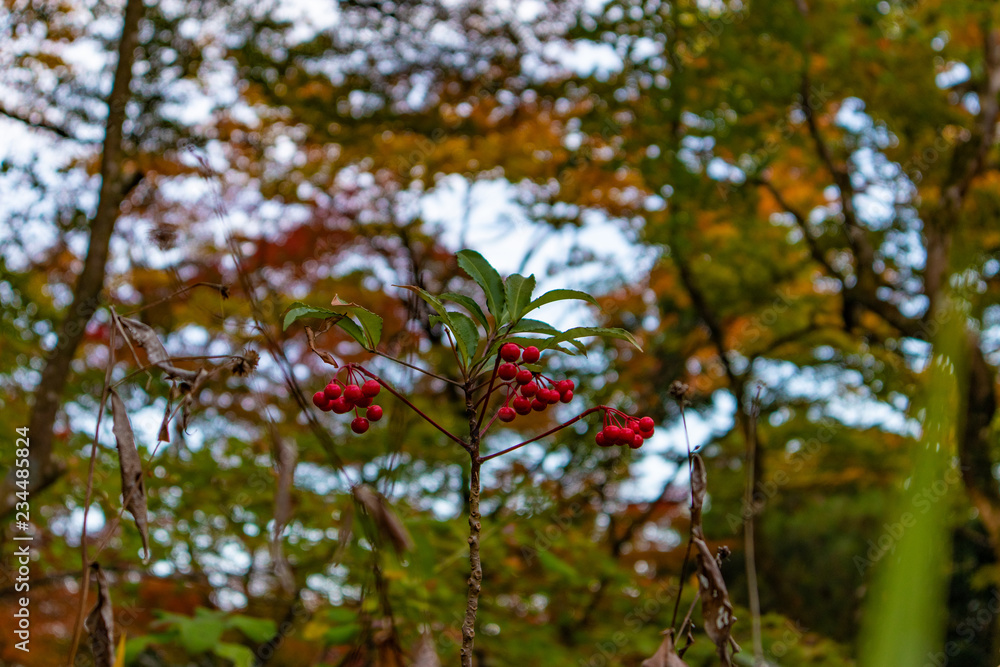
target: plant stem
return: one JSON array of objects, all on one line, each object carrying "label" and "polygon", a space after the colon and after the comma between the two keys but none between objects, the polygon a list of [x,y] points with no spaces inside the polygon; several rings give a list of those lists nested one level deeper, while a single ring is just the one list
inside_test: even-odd
[{"label": "plant stem", "polygon": [[547,431],[527,440],[500,451],[481,458],[479,462],[484,462],[515,450],[532,443],[571,425],[592,413],[609,409],[605,406],[597,406],[588,409],[575,417]]},{"label": "plant stem", "polygon": [[471,463],[469,502],[469,550],[470,576],[468,580],[467,604],[462,629],[461,667],[472,667],[472,660],[478,604],[483,574],[480,558],[480,538],[481,528],[480,495],[481,488],[480,475],[482,460],[479,455],[480,447],[480,431],[473,398],[471,382],[466,383],[466,408],[469,421],[469,448]]}]

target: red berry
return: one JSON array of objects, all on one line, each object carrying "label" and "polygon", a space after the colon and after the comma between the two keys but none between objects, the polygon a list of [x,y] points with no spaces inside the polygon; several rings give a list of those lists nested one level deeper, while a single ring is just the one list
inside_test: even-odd
[{"label": "red berry", "polygon": [[331,382],[324,388],[323,392],[327,400],[332,400],[336,399],[340,397],[342,393],[341,387],[335,383]]},{"label": "red berry", "polygon": [[574,389],[573,383],[569,380],[561,380],[555,384],[555,389],[559,394],[563,394]]},{"label": "red berry", "polygon": [[611,445],[617,444],[618,440],[621,430],[618,426],[614,425],[610,425],[605,427],[604,431],[606,441]]},{"label": "red berry", "polygon": [[639,436],[640,435],[645,439],[651,438],[654,434],[654,430],[645,431],[641,429],[638,432]]},{"label": "red berry", "polygon": [[574,394],[572,390],[569,390],[561,394],[560,398],[561,402],[565,403],[569,403],[573,400]]},{"label": "red berry", "polygon": [[544,400],[550,404],[554,404],[559,402],[561,397],[559,392],[553,389],[546,389],[546,397]]},{"label": "red berry", "polygon": [[516,415],[515,410],[506,406],[499,409],[498,414],[500,421],[507,423],[511,422],[515,419]]},{"label": "red berry", "polygon": [[643,416],[639,421],[639,430],[652,432],[654,430],[655,424],[654,420],[648,416]]},{"label": "red berry", "polygon": [[635,449],[640,448],[644,442],[644,440],[642,436],[636,433],[633,437],[632,442],[629,443],[630,448]]},{"label": "red berry", "polygon": [[365,433],[369,428],[369,423],[368,419],[361,417],[356,417],[351,423],[351,428],[353,432],[360,435]]},{"label": "red berry", "polygon": [[575,382],[571,379],[566,379],[561,382],[567,383],[566,384],[567,388],[571,391],[575,391]]},{"label": "red berry", "polygon": [[622,428],[617,440],[618,444],[631,446],[632,443],[635,436],[635,432],[630,428]]},{"label": "red berry", "polygon": [[369,396],[365,396],[354,404],[354,406],[360,408],[367,408],[373,404],[374,398]]},{"label": "red berry", "polygon": [[520,356],[521,353],[520,348],[517,344],[511,343],[507,343],[502,346],[500,350],[500,355],[503,360],[509,362],[516,362]]},{"label": "red berry", "polygon": [[498,370],[498,375],[502,380],[507,381],[513,380],[518,375],[518,369],[513,363],[503,363]]},{"label": "red berry", "polygon": [[373,405],[368,407],[366,411],[366,415],[367,419],[371,422],[377,422],[382,418],[383,414],[383,408],[377,405]]},{"label": "red berry", "polygon": [[531,406],[533,410],[541,412],[545,410],[548,406],[548,404],[536,398],[531,402]]},{"label": "red berry", "polygon": [[522,354],[522,358],[524,362],[529,363],[534,363],[538,361],[540,357],[540,352],[538,348],[534,346],[529,346],[524,349]]},{"label": "red berry", "polygon": [[595,439],[597,445],[603,447],[607,447],[608,445],[607,440],[603,431],[601,431],[596,434]]},{"label": "red berry", "polygon": [[513,408],[516,413],[521,415],[525,415],[531,412],[531,401],[528,399],[517,395],[512,402]]},{"label": "red berry", "polygon": [[532,381],[533,377],[533,373],[529,370],[525,369],[522,369],[517,372],[515,379],[518,385],[524,385]]},{"label": "red berry", "polygon": [[363,398],[362,388],[355,384],[350,384],[344,389],[343,396],[350,404],[355,404]]},{"label": "red berry", "polygon": [[328,403],[335,414],[344,414],[348,412],[353,408],[352,404],[348,402],[344,396],[343,396]]},{"label": "red berry", "polygon": [[539,390],[537,384],[534,382],[529,382],[521,387],[521,392],[524,397],[530,398],[536,395]]},{"label": "red berry", "polygon": [[370,379],[363,384],[361,389],[364,396],[367,397],[374,397],[378,395],[381,389],[381,385],[377,381]]},{"label": "red berry", "polygon": [[312,400],[315,406],[320,409],[324,409],[327,402],[327,400],[323,391],[317,391],[313,396]]}]

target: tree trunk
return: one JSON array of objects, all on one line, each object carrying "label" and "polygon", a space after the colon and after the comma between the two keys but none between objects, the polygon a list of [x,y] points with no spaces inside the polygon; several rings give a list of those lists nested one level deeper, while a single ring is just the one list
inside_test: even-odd
[{"label": "tree trunk", "polygon": [[[118,61],[108,102],[108,113],[100,168],[101,184],[96,211],[91,222],[89,245],[83,269],[77,280],[73,300],[60,326],[55,347],[49,352],[34,397],[33,406],[28,423],[30,430],[30,490],[36,493],[52,483],[62,472],[53,457],[53,429],[62,395],[69,379],[70,365],[80,345],[88,322],[101,304],[110,240],[124,195],[121,178],[123,133],[140,23],[144,8],[142,0],[128,0],[125,8],[122,32],[118,52]],[[11,511],[15,502],[13,469],[4,481],[0,495],[0,517]]]}]

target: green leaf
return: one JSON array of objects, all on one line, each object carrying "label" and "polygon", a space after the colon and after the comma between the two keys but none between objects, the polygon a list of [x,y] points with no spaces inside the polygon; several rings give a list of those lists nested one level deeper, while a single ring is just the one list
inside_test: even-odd
[{"label": "green leaf", "polygon": [[567,300],[578,300],[585,301],[595,306],[600,306],[592,295],[581,291],[566,289],[557,289],[547,292],[528,304],[521,313],[522,316],[546,304],[558,301]]},{"label": "green leaf", "polygon": [[450,292],[441,295],[441,300],[453,302],[463,307],[467,310],[487,329],[489,329],[489,321],[478,302],[471,298],[465,295]]},{"label": "green leaf", "polygon": [[328,318],[336,314],[327,309],[308,305],[301,302],[294,302],[286,313],[283,322],[283,330],[287,330],[290,325],[299,319],[306,317]]},{"label": "green leaf", "polygon": [[536,281],[533,275],[526,277],[516,274],[509,275],[505,282],[505,292],[506,306],[510,321],[515,322],[519,320],[523,310],[527,307],[531,300],[531,295],[535,287]]},{"label": "green leaf", "polygon": [[571,566],[563,560],[559,558],[548,550],[542,549],[537,552],[538,560],[544,568],[556,574],[572,580],[579,577],[578,572]]},{"label": "green leaf", "polygon": [[[561,333],[558,329],[547,323],[542,321],[525,318],[519,321],[515,326],[510,329],[510,333],[534,333],[553,334],[557,335]],[[576,348],[578,352],[586,356],[586,347],[578,341],[574,340],[567,341]]]},{"label": "green leaf", "polygon": [[486,297],[488,309],[499,324],[503,315],[505,300],[504,286],[503,281],[499,274],[482,255],[475,251],[466,249],[457,253],[458,264],[464,271],[470,275],[483,290]]},{"label": "green leaf", "polygon": [[469,365],[475,356],[479,343],[480,336],[478,327],[474,321],[468,316],[462,313],[452,311],[449,313],[451,318],[451,328],[456,337],[459,347],[460,352],[464,352],[466,364]]},{"label": "green leaf", "polygon": [[267,641],[275,636],[277,628],[276,624],[273,620],[264,618],[258,618],[242,615],[234,615],[229,618],[229,626],[238,629],[248,638],[256,642],[261,643]]},{"label": "green leaf", "polygon": [[560,334],[553,336],[548,342],[549,346],[565,341],[574,340],[579,338],[592,337],[610,338],[624,340],[628,342],[641,352],[642,348],[631,333],[623,329],[617,328],[595,327],[576,327],[568,330]]},{"label": "green leaf", "polygon": [[[298,302],[292,303],[283,320],[283,331],[287,329],[293,322],[305,317],[313,317],[327,319],[343,315],[334,326],[339,326],[367,350],[373,351],[380,341],[383,324],[382,318],[368,310],[356,304],[343,302],[335,296],[330,308],[321,308]],[[350,316],[356,317],[360,325],[351,319]]]},{"label": "green leaf", "polygon": [[225,623],[223,618],[219,616],[198,614],[196,618],[187,619],[182,623],[178,623],[179,629],[179,641],[188,653],[194,655],[205,652],[213,648],[219,641],[225,629]]},{"label": "green leaf", "polygon": [[329,629],[324,635],[325,641],[332,645],[341,645],[347,643],[357,635],[360,630],[360,625],[352,623]]},{"label": "green leaf", "polygon": [[170,636],[165,634],[151,634],[127,639],[125,649],[125,663],[130,664],[152,644],[163,644],[169,641]]},{"label": "green leaf", "polygon": [[251,667],[254,663],[255,657],[253,651],[249,648],[242,645],[230,643],[219,643],[214,648],[214,653],[218,656],[232,662],[235,667]]}]

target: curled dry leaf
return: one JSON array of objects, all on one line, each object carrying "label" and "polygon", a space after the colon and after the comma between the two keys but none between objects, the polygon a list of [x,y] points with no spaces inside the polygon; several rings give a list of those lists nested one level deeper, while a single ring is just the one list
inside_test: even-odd
[{"label": "curled dry leaf", "polygon": [[334,367],[335,368],[340,368],[335,358],[330,352],[317,348],[315,342],[315,337],[316,333],[308,326],[304,326],[307,337],[308,344],[311,350],[325,363]]},{"label": "curled dry leaf", "polygon": [[697,551],[696,560],[703,620],[706,634],[716,646],[717,652],[725,667],[731,667],[732,663],[728,649],[732,645],[734,654],[741,649],[732,637],[731,632],[736,619],[723,576],[718,562],[702,537],[694,537],[693,542]]},{"label": "curled dry leaf", "polygon": [[97,563],[92,563],[91,568],[96,575],[98,598],[96,604],[86,619],[85,624],[91,643],[95,667],[113,667],[115,660],[115,647],[113,641],[113,610],[103,571]]},{"label": "curled dry leaf", "polygon": [[149,550],[146,496],[140,457],[135,444],[134,436],[124,404],[116,391],[110,390],[112,406],[113,428],[118,451],[122,485],[122,493],[125,507],[132,514],[141,536],[144,550],[144,559],[148,560],[150,554]]},{"label": "curled dry leaf", "polygon": [[149,325],[134,319],[123,317],[118,318],[130,340],[136,345],[143,348],[147,354],[149,363],[158,367],[171,377],[188,380],[192,380],[197,376],[197,371],[178,368],[169,363],[170,358],[156,333]]},{"label": "curled dry leaf", "polygon": [[641,663],[641,667],[689,667],[677,653],[673,639],[673,630],[669,629],[664,632],[664,638],[660,646],[654,655]]},{"label": "curled dry leaf", "polygon": [[352,492],[356,500],[371,518],[380,534],[388,539],[398,554],[413,548],[412,539],[402,522],[395,514],[384,497],[368,485],[362,484],[354,487]]}]

